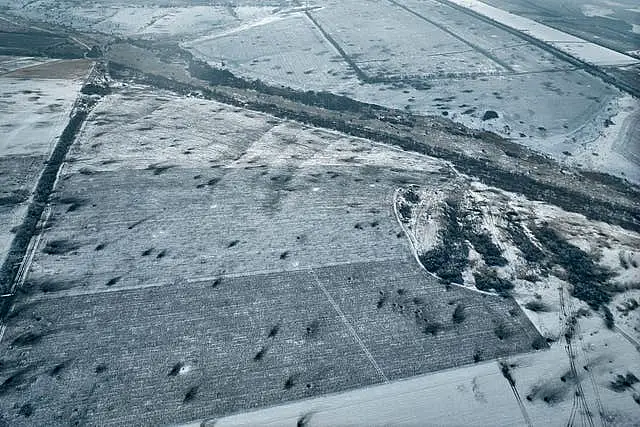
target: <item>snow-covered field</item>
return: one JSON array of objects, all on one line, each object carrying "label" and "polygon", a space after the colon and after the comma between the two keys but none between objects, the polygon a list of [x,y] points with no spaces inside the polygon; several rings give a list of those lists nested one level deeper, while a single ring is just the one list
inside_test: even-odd
[{"label": "snow-covered field", "polygon": [[[637,307],[640,291],[632,288],[637,284],[637,266],[640,261],[640,236],[605,224],[591,222],[580,216],[540,203],[536,203],[474,183],[471,187],[475,207],[486,213],[482,224],[496,237],[504,223],[506,211],[526,216],[532,221],[551,224],[573,244],[591,253],[601,253],[601,264],[618,274],[618,283],[631,289],[616,296],[610,306],[618,325],[611,330],[604,327],[602,317],[592,312],[586,304],[570,295],[568,284],[552,275],[533,283],[516,279],[515,297],[523,307],[532,301],[541,303],[536,310],[526,308],[525,312],[543,335],[551,339],[551,349],[394,382],[263,409],[214,420],[199,420],[191,425],[242,426],[258,425],[299,425],[326,426],[341,424],[356,425],[541,425],[556,426],[580,424],[622,426],[636,425],[639,394],[619,379],[639,376],[640,311]],[[510,263],[502,272],[515,276],[524,272],[517,250],[502,240],[500,246]],[[436,217],[428,212],[437,202],[438,192],[420,197],[429,205],[424,207],[422,219]],[[445,198],[453,189],[441,186]],[[513,381],[513,389],[504,374],[505,369]],[[619,261],[623,255],[627,261],[626,268]],[[622,329],[628,336],[621,335],[616,328]]]},{"label": "snow-covered field", "polygon": [[199,56],[207,59],[212,65],[220,67],[222,65],[239,74],[271,82],[283,83],[288,86],[305,90],[325,90],[339,92],[356,80],[354,73],[331,46],[323,39],[321,34],[313,28],[307,18],[301,12],[287,15],[275,15],[270,18],[216,37],[207,37],[184,44]]},{"label": "snow-covered field", "polygon": [[[611,383],[620,375],[638,371],[640,356],[633,346],[616,333],[602,329],[599,318],[580,319],[582,334],[575,347],[574,360],[579,372],[578,379],[570,376],[570,361],[565,347],[560,341],[547,351],[523,355],[506,360],[522,403],[520,407],[508,382],[502,375],[499,362],[490,362],[413,378],[388,384],[370,387],[240,414],[215,420],[200,420],[187,426],[199,425],[232,427],[261,425],[270,426],[295,426],[302,419],[310,426],[364,425],[513,426],[526,425],[525,416],[529,418],[531,425],[560,426],[583,424],[619,426],[633,426],[637,420],[637,406],[631,390],[617,392],[611,389]],[[583,398],[574,394],[578,382],[582,385]]]},{"label": "snow-covered field", "polygon": [[529,19],[486,4],[477,0],[446,0],[471,10],[507,26],[529,35],[587,63],[598,66],[621,66],[633,64],[637,64],[640,60],[574,36]]},{"label": "snow-covered field", "polygon": [[14,236],[15,228],[21,224],[27,209],[27,203],[46,160],[50,154],[58,137],[68,122],[70,113],[83,81],[77,78],[77,73],[84,70],[85,76],[89,71],[86,63],[82,65],[74,61],[70,68],[72,72],[68,79],[58,78],[20,78],[15,76],[28,69],[33,73],[61,74],[53,68],[65,67],[64,61],[51,61],[33,58],[15,57],[1,57],[0,66],[6,71],[0,74],[0,126],[2,137],[0,137],[0,264],[4,261]]},{"label": "snow-covered field", "polygon": [[52,8],[51,0],[27,1],[22,8],[14,2],[2,2],[13,8],[13,12],[30,19],[64,25],[83,32],[98,32],[120,36],[132,36],[144,38],[164,38],[169,37],[190,38],[230,29],[244,22],[255,20],[272,13],[276,8],[276,4],[241,5],[195,5],[183,2],[168,2],[164,4],[141,2],[137,4],[129,2],[111,2],[105,1],[78,6],[75,2],[55,2]]},{"label": "snow-covered field", "polygon": [[[429,115],[442,115],[470,127],[495,132],[563,161],[639,181],[637,162],[628,160],[629,142],[616,145],[620,154],[606,150],[614,135],[622,135],[620,114],[634,116],[638,107],[628,102],[618,90],[504,30],[477,19],[435,0],[362,1],[358,0],[335,1],[319,0],[309,3],[308,14],[319,23],[320,28],[305,15],[305,4],[286,1],[243,1],[228,5],[188,5],[183,2],[161,2],[155,5],[106,1],[80,7],[73,3],[57,2],[54,7],[49,0],[33,2],[5,1],[12,13],[39,20],[62,23],[84,31],[96,31],[134,38],[175,40],[199,58],[248,78],[302,90],[329,91],[346,95],[362,101]],[[554,43],[571,42],[567,49],[593,50],[598,48],[564,35],[556,39],[553,31]],[[483,120],[485,111],[497,111],[498,119]],[[359,72],[370,79],[368,84],[359,79]],[[410,76],[416,84],[399,81]],[[530,22],[516,19],[516,23]]]},{"label": "snow-covered field", "polygon": [[3,130],[3,136],[0,140],[0,155],[6,156],[15,155],[45,155],[49,154],[57,137],[68,121],[70,110],[83,82],[75,80],[49,79],[21,79],[0,77],[2,98],[0,102],[0,126]]},{"label": "snow-covered field", "polygon": [[437,77],[475,74],[479,73],[494,74],[505,70],[504,66],[479,52],[453,34],[447,32],[427,21],[385,1],[369,1],[364,8],[362,2],[347,1],[343,2],[323,1],[323,8],[311,13],[329,34],[341,45],[343,49],[369,77],[389,78],[406,76]]}]

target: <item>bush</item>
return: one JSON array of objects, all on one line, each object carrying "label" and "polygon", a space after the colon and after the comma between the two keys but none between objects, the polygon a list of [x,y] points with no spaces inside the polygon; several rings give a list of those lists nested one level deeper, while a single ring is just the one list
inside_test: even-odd
[{"label": "bush", "polygon": [[525,308],[531,311],[536,312],[545,312],[549,311],[549,307],[541,301],[537,300],[533,300],[531,301],[530,301],[525,304]]},{"label": "bush", "polygon": [[499,118],[499,117],[498,113],[492,110],[489,110],[485,112],[482,118],[483,121],[492,120],[490,119],[495,119]]},{"label": "bush", "polygon": [[443,328],[442,324],[438,322],[428,322],[425,326],[423,330],[424,334],[429,334],[433,336],[437,335]]},{"label": "bush", "polygon": [[199,388],[198,386],[194,386],[187,390],[184,397],[183,402],[183,403],[187,403],[195,399],[197,393]]},{"label": "bush", "polygon": [[483,291],[488,291],[493,290],[502,295],[508,295],[510,291],[514,288],[514,284],[508,280],[500,278],[495,270],[487,270],[482,272],[478,272],[473,274],[476,284],[476,288]]},{"label": "bush", "polygon": [[609,388],[614,391],[618,393],[624,392],[629,389],[634,389],[633,385],[640,381],[634,374],[628,372],[625,376],[618,374],[615,380],[610,382]]},{"label": "bush", "polygon": [[482,255],[483,259],[488,266],[505,266],[508,262],[502,255],[502,251],[495,245],[488,234],[484,233],[482,234],[466,233],[468,239],[478,253]]},{"label": "bush", "polygon": [[508,229],[510,237],[514,244],[522,254],[525,260],[532,263],[540,263],[546,258],[545,254],[532,242],[526,233],[518,223],[510,223]]},{"label": "bush", "polygon": [[95,95],[104,96],[110,94],[111,90],[109,86],[104,85],[104,86],[93,83],[88,83],[81,88],[81,93],[87,95]]},{"label": "bush", "polygon": [[404,194],[404,199],[411,203],[417,203],[421,200],[420,199],[419,195],[412,189],[408,189]]},{"label": "bush", "polygon": [[412,217],[411,216],[412,210],[410,206],[408,204],[402,203],[399,208],[398,211],[400,215],[402,220],[407,220]]},{"label": "bush", "polygon": [[605,326],[609,329],[613,329],[615,323],[613,315],[609,308],[606,306],[602,306],[602,308],[604,315],[604,320]]},{"label": "bush", "polygon": [[80,246],[67,240],[54,240],[48,242],[43,249],[44,253],[52,255],[64,255],[70,252],[77,250]]},{"label": "bush", "polygon": [[420,255],[420,261],[427,270],[437,275],[446,282],[463,283],[462,273],[468,264],[468,259],[469,249],[465,241],[465,233],[458,219],[459,215],[459,208],[456,202],[452,201],[447,201],[444,210],[443,218],[444,226],[442,233],[442,240],[440,245],[432,250]]},{"label": "bush", "polygon": [[465,319],[466,318],[465,309],[463,305],[462,304],[458,304],[455,309],[453,313],[452,318],[454,323],[462,323]]},{"label": "bush", "polygon": [[500,339],[498,340],[502,340],[510,336],[510,334],[506,327],[504,323],[501,322],[495,327],[494,331],[495,335]]},{"label": "bush", "polygon": [[534,234],[538,240],[551,254],[553,262],[563,267],[567,274],[567,279],[573,286],[572,295],[588,304],[594,311],[611,300],[611,292],[607,285],[608,281],[613,275],[610,271],[595,264],[594,259],[579,248],[567,242],[548,226],[544,226],[533,230]]},{"label": "bush", "polygon": [[547,342],[545,338],[541,336],[538,336],[533,340],[531,345],[534,350],[540,350],[548,347]]}]

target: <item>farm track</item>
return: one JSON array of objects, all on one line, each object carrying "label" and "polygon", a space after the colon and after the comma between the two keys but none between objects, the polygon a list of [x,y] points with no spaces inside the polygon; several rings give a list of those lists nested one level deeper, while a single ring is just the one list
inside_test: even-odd
[{"label": "farm track", "polygon": [[515,380],[509,370],[508,362],[503,360],[498,363],[498,365],[504,378],[506,379],[508,383],[522,414],[523,418],[525,422],[528,427],[533,427],[533,424],[527,410],[516,386]]},{"label": "farm track", "polygon": [[343,323],[371,363],[373,367],[384,383],[388,383],[389,380],[369,350],[346,317],[344,313],[337,303],[326,288],[322,283],[313,269],[309,267],[309,270],[315,280],[317,288],[320,289],[336,312]]},{"label": "farm track", "polygon": [[628,93],[636,97],[640,97],[640,84],[632,82],[624,81],[598,67],[589,64],[565,53],[542,41],[489,18],[474,11],[451,2],[447,0],[434,0],[439,3],[454,9],[474,18],[492,25],[520,38],[549,53],[562,60],[567,62],[612,85],[623,91]]},{"label": "farm track", "polygon": [[[585,394],[576,364],[576,360],[578,356],[574,343],[574,337],[580,335],[580,327],[575,308],[570,298],[567,302],[564,296],[565,288],[560,286],[559,292],[561,307],[562,319],[562,323],[565,330],[564,338],[565,342],[564,346],[567,354],[571,376],[575,382],[575,391],[572,397],[572,408],[567,423],[567,427],[572,427],[576,425],[576,418],[580,413],[582,421],[579,425],[587,425],[591,427],[595,427],[594,418]],[[590,380],[594,386],[594,391],[599,412],[601,418],[603,415],[602,404],[593,378],[591,375]]]}]

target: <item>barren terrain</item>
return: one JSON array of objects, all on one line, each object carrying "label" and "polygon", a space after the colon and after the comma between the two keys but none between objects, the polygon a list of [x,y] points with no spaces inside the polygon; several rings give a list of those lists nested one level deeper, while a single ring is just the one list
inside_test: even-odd
[{"label": "barren terrain", "polygon": [[[635,57],[632,38],[549,21],[541,1],[521,13],[503,1],[395,0],[320,2],[238,0],[223,6],[180,1],[95,3],[0,0],[0,56],[0,125],[4,131],[0,152],[0,425],[412,425],[634,425],[640,402],[640,213],[637,66],[612,60]],[[622,3],[607,11],[585,3],[583,16],[618,16]]]}]

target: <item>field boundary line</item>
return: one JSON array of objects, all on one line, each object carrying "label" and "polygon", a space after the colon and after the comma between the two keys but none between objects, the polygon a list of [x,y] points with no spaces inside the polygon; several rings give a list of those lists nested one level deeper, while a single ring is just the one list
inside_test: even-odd
[{"label": "field boundary line", "polygon": [[303,13],[312,24],[321,34],[326,41],[335,49],[345,62],[356,74],[359,80],[366,83],[370,83],[372,81],[369,77],[346,52],[340,45],[320,24],[311,14],[307,9]]},{"label": "field boundary line", "polygon": [[371,353],[348,320],[337,303],[330,294],[326,288],[321,282],[313,269],[310,266],[308,269],[314,277],[317,286],[324,294],[347,328],[361,348],[381,378],[383,379],[384,383],[389,383],[389,380],[380,367]]},{"label": "field boundary line", "polygon": [[[164,282],[157,282],[140,284],[136,285],[116,287],[102,287],[94,289],[84,289],[77,291],[73,288],[53,293],[40,294],[29,298],[29,301],[46,301],[64,298],[69,298],[132,291],[184,284],[188,285],[202,283],[211,282],[217,279],[230,279],[246,277],[274,275],[286,273],[291,274],[308,271],[308,268],[298,268],[290,270],[256,270],[249,272],[243,272],[223,274],[192,278],[177,277],[172,280]],[[317,268],[326,268],[356,264],[365,264],[383,262],[403,262],[403,258],[393,257],[395,258],[382,258],[364,262],[347,262],[327,264]],[[13,293],[12,294],[0,295],[0,298],[13,297]]]},{"label": "field boundary line", "polygon": [[631,344],[635,347],[638,352],[640,352],[640,342],[633,338],[628,332],[621,328],[617,325],[614,325],[614,330],[617,332]]}]

